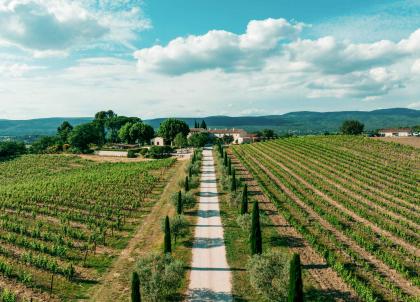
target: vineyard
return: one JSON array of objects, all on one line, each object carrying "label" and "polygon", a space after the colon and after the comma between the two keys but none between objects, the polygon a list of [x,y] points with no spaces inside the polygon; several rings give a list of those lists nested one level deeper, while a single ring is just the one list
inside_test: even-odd
[{"label": "vineyard", "polygon": [[232,147],[232,152],[252,174],[266,195],[277,207],[279,211],[306,239],[326,260],[329,265],[354,289],[363,301],[418,301],[420,294],[419,258],[420,228],[420,194],[419,187],[420,151],[415,148],[359,137],[335,136],[309,137],[290,138]]},{"label": "vineyard", "polygon": [[28,155],[16,159],[0,162],[0,300],[9,301],[34,299],[34,301],[57,300],[72,300],[86,298],[87,289],[96,283],[115,257],[128,242],[133,232],[159,197],[155,189],[164,186],[168,169],[175,163],[173,159],[131,163],[96,163],[84,160],[74,156]]}]

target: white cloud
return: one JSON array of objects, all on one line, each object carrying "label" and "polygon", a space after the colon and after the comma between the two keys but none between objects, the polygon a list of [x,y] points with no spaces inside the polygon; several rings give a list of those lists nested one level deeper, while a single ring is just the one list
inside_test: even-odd
[{"label": "white cloud", "polygon": [[[136,51],[134,55],[138,60],[138,67],[140,74],[158,73],[163,75],[176,76],[191,73],[197,74],[205,70],[218,70],[229,74],[231,78],[240,78],[249,85],[245,89],[251,91],[277,92],[286,89],[305,88],[306,97],[313,98],[331,97],[336,98],[355,98],[370,99],[385,95],[395,89],[403,88],[410,80],[407,70],[409,65],[420,53],[420,29],[398,42],[383,40],[367,43],[354,43],[348,40],[338,41],[334,36],[327,36],[316,39],[301,39],[300,34],[305,25],[298,23],[291,23],[283,19],[267,19],[260,21],[250,21],[244,34],[240,35],[225,31],[214,30],[200,36],[179,37],[171,41],[165,46],[158,45]],[[419,62],[415,63],[411,71],[417,72]]]},{"label": "white cloud", "polygon": [[260,21],[253,20],[249,23],[245,34],[239,35],[230,32],[219,30],[213,30],[201,36],[197,36],[179,37],[169,42],[168,46],[163,46],[157,45],[150,48],[142,49],[135,52],[134,55],[138,60],[138,66],[140,71],[151,71],[173,75],[218,68],[228,71],[245,70],[250,70],[261,67],[264,63],[264,59],[271,51],[275,51],[278,47],[280,41],[295,38],[302,29],[303,25],[299,23],[295,24],[290,23],[284,19],[268,19]]},{"label": "white cloud", "polygon": [[30,51],[34,52],[35,57],[44,57],[50,54],[54,56],[61,54],[70,49],[88,48],[98,44],[110,42],[123,44],[129,46],[136,33],[150,26],[150,22],[144,18],[141,9],[135,4],[123,3],[117,0],[113,5],[105,1],[82,0],[78,1],[64,0],[0,0],[0,40]]}]

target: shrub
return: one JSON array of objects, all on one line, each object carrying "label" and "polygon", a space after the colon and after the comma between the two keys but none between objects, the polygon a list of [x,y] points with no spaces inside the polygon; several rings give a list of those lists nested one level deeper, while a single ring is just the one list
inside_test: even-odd
[{"label": "shrub", "polygon": [[261,255],[255,255],[248,261],[247,268],[249,272],[250,282],[253,288],[267,301],[285,301],[287,297],[288,280],[289,266],[288,267],[289,260],[286,255],[277,251],[270,251],[269,253],[265,253]]},{"label": "shrub", "polygon": [[139,150],[139,152],[142,156],[146,156],[148,154],[149,150],[147,148],[143,148]]},{"label": "shrub", "polygon": [[151,158],[162,158],[169,157],[173,151],[173,149],[169,146],[151,146],[149,150],[147,156]]},{"label": "shrub", "polygon": [[236,217],[236,222],[239,226],[243,230],[247,232],[249,232],[251,228],[251,215],[247,213],[246,214],[238,215],[237,219]]},{"label": "shrub", "polygon": [[176,260],[169,254],[163,255],[159,253],[150,255],[140,260],[137,264],[137,268],[142,286],[142,291],[143,297],[150,301],[165,301],[167,297],[176,293],[181,284],[184,273],[183,264],[180,260]]},{"label": "shrub", "polygon": [[188,222],[183,215],[176,215],[176,216],[172,218],[171,227],[171,232],[173,236],[175,242],[176,244],[177,238],[185,236],[187,234],[188,226],[189,225]]},{"label": "shrub", "polygon": [[[190,192],[186,193],[182,192],[181,194],[182,198],[182,205],[183,209],[190,209],[194,207],[196,202],[196,200],[195,196],[191,193]],[[178,192],[171,194],[171,203],[175,206],[173,207],[177,207],[178,199]]]},{"label": "shrub", "polygon": [[137,156],[134,150],[129,150],[127,153],[127,157],[130,158],[136,158]]},{"label": "shrub", "polygon": [[7,157],[19,155],[27,153],[26,152],[26,148],[23,142],[0,142],[0,158],[3,157]]}]

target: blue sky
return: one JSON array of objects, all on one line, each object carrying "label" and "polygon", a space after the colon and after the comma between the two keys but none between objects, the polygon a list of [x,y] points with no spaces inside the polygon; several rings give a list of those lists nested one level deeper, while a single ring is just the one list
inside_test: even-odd
[{"label": "blue sky", "polygon": [[21,119],[54,116],[92,116],[96,111],[109,108],[121,114],[139,116],[146,118],[167,116],[246,115],[278,114],[302,110],[330,111],[341,110],[368,110],[393,107],[420,108],[420,0],[394,1],[341,1],[267,0],[263,1],[131,0],[0,0],[0,118]]}]

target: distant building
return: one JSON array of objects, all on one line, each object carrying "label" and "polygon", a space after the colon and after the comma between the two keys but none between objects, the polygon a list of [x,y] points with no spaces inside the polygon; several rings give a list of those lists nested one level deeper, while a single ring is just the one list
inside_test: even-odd
[{"label": "distant building", "polygon": [[234,144],[241,144],[249,142],[253,142],[257,140],[257,136],[253,134],[251,134],[246,131],[242,129],[234,129],[236,128],[228,129],[211,129],[195,128],[191,128],[188,136],[189,138],[192,134],[199,133],[209,133],[211,136],[223,139],[227,137],[231,137]]},{"label": "distant building", "polygon": [[151,144],[157,146],[165,146],[165,142],[163,137],[156,137],[151,140]]},{"label": "distant building", "polygon": [[411,136],[412,134],[412,129],[410,128],[391,128],[387,129],[383,129],[379,130],[379,135],[385,137],[404,137]]}]

